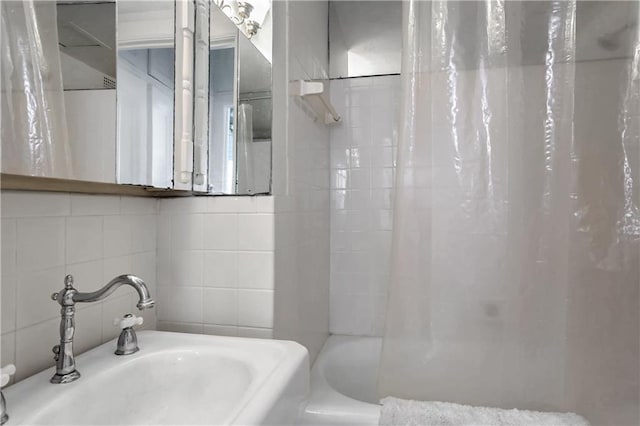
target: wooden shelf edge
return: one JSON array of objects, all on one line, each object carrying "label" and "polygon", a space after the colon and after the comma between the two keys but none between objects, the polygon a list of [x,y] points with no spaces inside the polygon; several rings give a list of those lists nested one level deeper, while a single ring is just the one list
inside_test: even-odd
[{"label": "wooden shelf edge", "polygon": [[124,195],[146,197],[173,197],[190,196],[194,194],[190,191],[186,191],[169,189],[165,189],[143,186],[129,185],[110,183],[92,182],[32,176],[28,176],[0,173],[0,190],[44,191],[49,192],[60,192],[109,195]]}]

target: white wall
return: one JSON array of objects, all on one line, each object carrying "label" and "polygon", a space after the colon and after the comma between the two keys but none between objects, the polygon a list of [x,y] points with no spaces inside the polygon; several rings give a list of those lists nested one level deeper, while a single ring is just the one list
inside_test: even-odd
[{"label": "white wall", "polygon": [[331,80],[331,101],[344,117],[341,125],[332,128],[330,134],[331,160],[331,271],[330,330],[332,334],[375,335],[379,336],[383,333],[391,243],[392,215],[392,195],[400,95],[400,75]]},{"label": "white wall", "polygon": [[[73,274],[76,288],[81,291],[95,291],[117,275],[128,273],[137,274],[145,280],[153,297],[157,296],[155,281],[157,200],[149,198],[13,191],[2,191],[1,198],[2,229],[1,294],[1,364],[15,363],[17,368],[15,380],[20,380],[54,364],[51,350],[59,341],[60,306],[49,297],[64,287],[65,274]],[[141,312],[136,309],[137,294],[129,287],[121,288],[103,302],[77,305],[74,348],[77,355],[117,336],[119,330],[112,325],[113,318],[131,312],[145,317],[144,328],[155,328],[156,309]]]},{"label": "white wall", "polygon": [[273,210],[273,196],[257,196],[253,197],[192,197],[165,199],[160,201],[158,225],[158,328],[162,330],[234,336],[271,338],[273,325],[274,261]]},{"label": "white wall", "polygon": [[302,79],[326,79],[328,75],[328,40],[327,27],[328,5],[326,1],[273,2],[274,24],[274,69],[273,188],[275,196],[275,301],[274,334],[276,338],[297,340],[309,349],[313,360],[324,343],[329,331],[329,131],[321,120],[317,121],[301,101],[288,96],[288,81]]},{"label": "white wall", "polygon": [[112,89],[102,90],[64,90],[64,97],[68,136],[72,164],[73,178],[77,180],[112,183],[116,183],[116,90]]}]

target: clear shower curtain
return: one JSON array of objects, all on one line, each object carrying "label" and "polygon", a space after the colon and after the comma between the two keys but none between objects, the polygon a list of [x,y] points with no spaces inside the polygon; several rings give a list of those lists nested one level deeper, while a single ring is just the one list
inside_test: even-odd
[{"label": "clear shower curtain", "polygon": [[238,154],[237,175],[238,185],[237,192],[240,194],[255,194],[254,163],[253,134],[253,106],[248,103],[240,103],[238,107],[238,121],[237,150]]},{"label": "clear shower curtain", "polygon": [[[396,176],[391,279],[379,380],[379,395],[513,408],[576,411],[595,423],[638,424],[640,269],[640,187],[639,55],[637,24],[630,24],[614,34],[627,49],[625,56],[598,61],[581,61],[582,48],[606,41],[576,25],[579,17],[602,14],[584,2],[427,1],[411,0],[404,2],[403,101]],[[637,23],[637,2],[612,2],[627,16]]]},{"label": "clear shower curtain", "polygon": [[56,15],[56,1],[19,0],[21,1],[0,1],[1,20],[0,31],[0,90],[1,94],[0,113],[2,172],[23,175],[65,178],[73,177],[69,150],[58,42]]}]

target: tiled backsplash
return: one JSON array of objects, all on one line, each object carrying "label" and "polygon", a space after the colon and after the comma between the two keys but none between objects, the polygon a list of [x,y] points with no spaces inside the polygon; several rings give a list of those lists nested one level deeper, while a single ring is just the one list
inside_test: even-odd
[{"label": "tiled backsplash", "polygon": [[160,200],[158,247],[158,328],[164,330],[236,336],[271,338],[273,323],[274,262],[273,197],[268,196],[250,197],[195,197]]},{"label": "tiled backsplash", "polygon": [[383,330],[387,282],[389,275],[389,263],[392,221],[392,195],[400,95],[400,76],[382,76],[378,77],[356,78],[331,81],[331,99],[336,108],[343,112],[343,124],[332,128],[330,136],[331,160],[331,283],[330,320],[331,332],[336,334],[381,335]]},{"label": "tiled backsplash", "polygon": [[274,120],[273,133],[273,192],[275,196],[275,251],[274,336],[279,339],[295,340],[308,348],[312,363],[322,347],[329,333],[329,127],[314,115],[302,99],[292,96],[290,82],[297,80],[322,80],[328,77],[328,3],[312,1],[275,1],[273,5],[273,40],[274,44],[273,71]]},{"label": "tiled backsplash", "polygon": [[[73,274],[76,288],[82,291],[95,291],[117,275],[128,273],[139,275],[148,285],[152,296],[156,298],[156,240],[157,200],[149,198],[12,191],[3,191],[1,198],[2,225],[1,234],[2,243],[1,322],[2,329],[1,364],[15,363],[17,368],[15,379],[20,380],[53,364],[52,347],[59,342],[59,305],[50,299],[52,293],[63,288],[65,274]],[[131,312],[145,317],[144,328],[156,328],[156,310],[140,312],[135,306],[138,297],[132,289],[125,287],[118,290],[103,302],[77,305],[76,321],[75,352],[80,353],[117,336],[119,330],[112,325],[113,318]]]}]

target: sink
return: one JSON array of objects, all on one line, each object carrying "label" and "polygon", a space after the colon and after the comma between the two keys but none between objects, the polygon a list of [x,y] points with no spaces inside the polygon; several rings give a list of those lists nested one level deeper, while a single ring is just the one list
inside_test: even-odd
[{"label": "sink", "polygon": [[309,382],[308,350],[295,342],[148,331],[138,332],[139,352],[126,356],[114,355],[115,341],[108,342],[75,358],[82,377],[78,381],[66,384],[50,384],[49,380],[55,371],[53,367],[3,390],[10,419],[7,424],[121,425],[166,424],[211,424],[216,425],[239,424],[293,424],[308,390]]}]

